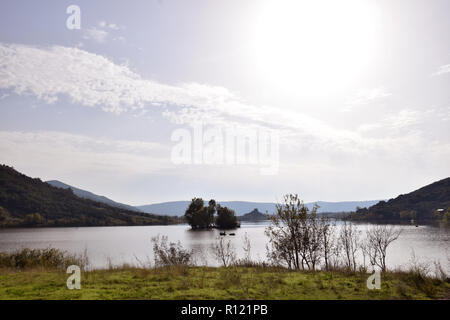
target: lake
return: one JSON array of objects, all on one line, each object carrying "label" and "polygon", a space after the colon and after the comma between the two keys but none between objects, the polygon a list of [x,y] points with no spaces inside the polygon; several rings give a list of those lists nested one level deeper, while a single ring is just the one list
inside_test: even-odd
[{"label": "lake", "polygon": [[[208,251],[211,245],[219,235],[219,231],[215,229],[204,231],[192,231],[188,225],[173,225],[169,226],[98,227],[60,228],[36,228],[0,229],[0,251],[10,251],[24,247],[33,248],[45,248],[50,246],[68,251],[72,253],[82,253],[86,250],[93,268],[107,268],[110,263],[117,265],[124,263],[135,264],[153,262],[151,238],[158,235],[166,235],[171,242],[180,241],[185,248],[193,249],[196,253],[196,259],[198,264],[214,266],[218,264]],[[408,264],[413,250],[419,261],[431,263],[438,260],[446,270],[450,271],[448,258],[450,254],[450,228],[425,225],[417,227],[409,226],[399,226],[403,231],[398,240],[389,246],[387,261],[389,268],[404,267]],[[246,232],[251,242],[252,258],[256,260],[265,260],[267,239],[264,232],[269,222],[260,222],[256,223],[242,223],[242,227],[234,231],[236,236],[225,236],[232,241],[239,257],[243,257],[243,237]],[[358,229],[364,231],[371,225],[364,223],[357,225]]]}]

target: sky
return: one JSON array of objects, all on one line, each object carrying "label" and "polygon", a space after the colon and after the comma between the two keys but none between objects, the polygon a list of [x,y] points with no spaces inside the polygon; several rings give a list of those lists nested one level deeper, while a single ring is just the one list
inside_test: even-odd
[{"label": "sky", "polygon": [[[0,2],[0,163],[10,165],[27,175],[45,180],[57,180],[132,205],[191,199],[197,197],[220,200],[279,201],[285,193],[296,193],[307,202],[388,199],[450,176],[450,2],[445,0],[317,0],[311,1],[277,0],[215,1],[211,0],[83,1],[39,1],[5,0]],[[79,8],[79,15],[69,7],[74,5]]]}]

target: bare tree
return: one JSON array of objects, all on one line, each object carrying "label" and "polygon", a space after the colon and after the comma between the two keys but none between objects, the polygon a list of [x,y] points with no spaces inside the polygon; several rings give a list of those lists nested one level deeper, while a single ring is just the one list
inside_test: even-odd
[{"label": "bare tree", "polygon": [[269,244],[267,247],[268,257],[273,263],[286,265],[288,268],[299,269],[303,269],[307,268],[313,270],[318,266],[322,258],[323,238],[322,224],[317,215],[318,206],[314,206],[313,210],[309,210],[299,198],[298,195],[289,194],[284,196],[284,202],[276,206],[277,214],[271,217],[271,224],[266,230],[266,234],[269,238]]},{"label": "bare tree", "polygon": [[152,238],[154,255],[155,255],[155,266],[166,266],[185,265],[189,265],[193,264],[193,250],[188,250],[183,248],[180,242],[174,243],[173,242],[169,243],[167,235],[162,237],[158,236]]},{"label": "bare tree", "polygon": [[322,220],[318,218],[317,213],[318,206],[316,205],[313,209],[310,214],[308,214],[303,227],[305,237],[303,237],[304,241],[305,242],[301,245],[308,250],[307,251],[306,259],[304,259],[307,264],[309,269],[315,270],[317,265],[320,263],[323,253],[323,243],[324,237],[323,230],[326,226],[322,224]]},{"label": "bare tree", "polygon": [[450,267],[450,250],[447,254],[447,259],[449,269]]},{"label": "bare tree", "polygon": [[339,241],[341,246],[344,253],[345,259],[344,259],[346,267],[350,270],[356,271],[357,267],[356,256],[358,248],[360,237],[360,231],[358,231],[355,225],[351,223],[344,220],[339,236]]},{"label": "bare tree", "polygon": [[289,268],[298,269],[302,266],[306,251],[302,249],[303,240],[303,236],[302,226],[306,217],[308,210],[298,196],[298,195],[284,195],[284,203],[276,205],[277,214],[271,217],[271,225],[265,230],[266,234],[269,238],[268,255],[269,259],[273,262],[279,264],[285,263]]},{"label": "bare tree", "polygon": [[244,258],[244,263],[249,264],[251,261],[251,243],[247,233],[246,232],[243,238],[243,242]]},{"label": "bare tree", "polygon": [[366,270],[367,268],[367,258],[371,256],[369,255],[370,251],[370,247],[367,238],[363,240],[362,240],[359,245],[360,249],[361,249],[363,261],[362,268]]},{"label": "bare tree", "polygon": [[393,226],[379,225],[371,228],[367,231],[368,251],[369,257],[372,265],[377,265],[384,273],[386,270],[386,262],[387,250],[389,246],[393,241],[397,240],[400,235],[402,230]]},{"label": "bare tree", "polygon": [[339,245],[337,240],[336,231],[336,224],[330,220],[330,218],[323,216],[320,220],[320,228],[322,239],[322,251],[324,262],[325,270],[330,270],[331,266],[335,263],[332,262],[339,257]]},{"label": "bare tree", "polygon": [[218,237],[215,243],[211,245],[212,251],[212,252],[217,261],[223,265],[224,267],[228,267],[236,261],[236,253],[235,249],[230,240],[229,239],[226,243],[224,237]]},{"label": "bare tree", "polygon": [[269,228],[266,229],[266,234],[270,237],[269,242],[266,246],[267,256],[270,262],[276,265],[285,265],[290,269],[295,268],[294,259],[294,253],[293,253],[295,249],[291,240],[287,232],[283,229]]}]

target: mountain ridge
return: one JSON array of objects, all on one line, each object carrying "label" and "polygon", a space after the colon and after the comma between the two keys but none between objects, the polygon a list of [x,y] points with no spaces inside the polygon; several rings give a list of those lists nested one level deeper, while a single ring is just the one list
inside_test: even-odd
[{"label": "mountain ridge", "polygon": [[[105,203],[112,206],[125,209],[152,214],[174,216],[183,216],[186,209],[191,201],[187,200],[173,201],[156,203],[147,205],[133,206],[117,202],[104,196],[99,195],[89,191],[77,188],[57,180],[50,180],[45,182],[59,188],[72,189],[75,195],[84,198]],[[317,203],[320,207],[318,213],[334,213],[354,211],[359,207],[368,207],[380,201],[378,200],[369,200],[365,201],[343,201],[332,202],[324,201],[310,202],[305,204],[310,210]],[[231,201],[221,201],[220,204],[234,210],[238,216],[242,216],[256,208],[261,212],[265,214],[267,212],[271,214],[275,213],[276,202]]]},{"label": "mountain ridge", "polygon": [[0,164],[0,227],[63,227],[141,225],[161,225],[179,222],[178,219],[137,212],[110,206],[104,203],[82,198],[74,194],[72,189],[57,188],[37,178],[32,178],[17,171],[12,167]]},{"label": "mountain ridge", "polygon": [[392,198],[387,201],[382,201],[368,208],[357,210],[352,216],[352,218],[359,219],[394,220],[407,220],[411,219],[416,220],[432,220],[441,218],[438,212],[444,212],[450,208],[450,177],[434,182],[406,194],[401,194],[395,198]]},{"label": "mountain ridge", "polygon": [[128,210],[141,212],[142,211],[133,206],[117,202],[110,199],[104,196],[98,195],[92,192],[75,187],[72,186],[58,180],[50,180],[45,182],[53,186],[58,188],[69,189],[69,188],[73,190],[74,194],[82,198],[88,199],[108,204],[109,205]]},{"label": "mountain ridge", "polygon": [[[340,212],[348,212],[356,210],[357,207],[368,207],[379,202],[379,200],[370,200],[366,201],[351,201],[333,202],[321,201],[305,203],[305,204],[310,210],[317,203],[320,207],[318,211],[320,213],[331,212],[335,213]],[[275,209],[276,203],[272,202],[261,202],[239,201],[217,201],[223,206],[225,206],[235,211],[237,216],[241,216],[248,213],[254,209],[258,209],[261,213],[266,213],[266,211],[270,214],[275,213]],[[191,201],[178,201],[164,202],[147,205],[137,206],[141,211],[174,216],[182,216]]]}]

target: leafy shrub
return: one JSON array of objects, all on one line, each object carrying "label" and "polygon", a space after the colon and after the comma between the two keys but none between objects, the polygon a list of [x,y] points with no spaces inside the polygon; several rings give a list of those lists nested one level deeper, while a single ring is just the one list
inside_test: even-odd
[{"label": "leafy shrub", "polygon": [[158,236],[152,238],[154,255],[155,257],[155,265],[158,267],[172,266],[193,265],[193,250],[188,250],[183,248],[180,242],[175,243],[171,242],[169,244],[167,235],[162,237]]},{"label": "leafy shrub", "polygon": [[0,268],[5,268],[20,269],[20,270],[36,268],[65,270],[69,265],[76,265],[82,268],[86,268],[89,263],[86,252],[81,255],[76,255],[68,253],[68,252],[53,248],[39,249],[34,249],[24,248],[10,253],[0,252]]},{"label": "leafy shrub", "polygon": [[229,266],[235,263],[236,261],[236,252],[235,248],[229,239],[226,243],[223,237],[218,237],[215,243],[211,245],[212,253],[216,260],[220,263],[225,267]]}]

